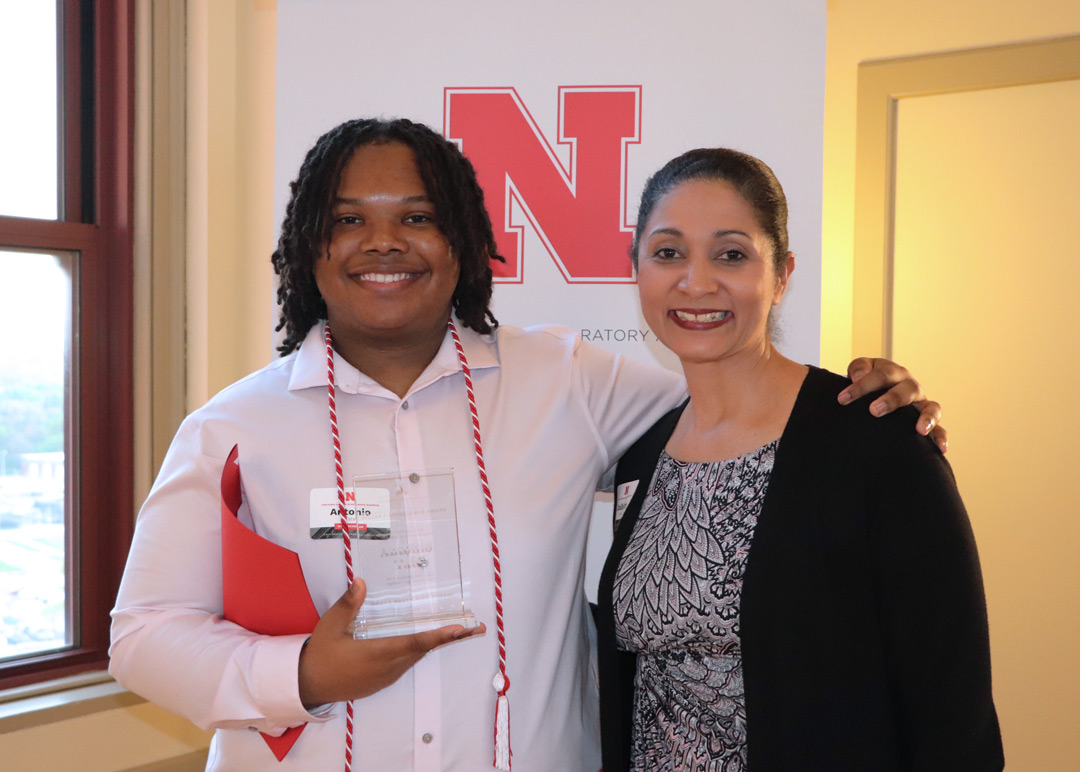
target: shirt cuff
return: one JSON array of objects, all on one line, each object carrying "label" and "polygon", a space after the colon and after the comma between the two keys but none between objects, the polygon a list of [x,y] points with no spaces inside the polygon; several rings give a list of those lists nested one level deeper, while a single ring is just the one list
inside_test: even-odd
[{"label": "shirt cuff", "polygon": [[330,719],[333,705],[323,705],[309,712],[302,704],[299,693],[298,678],[299,656],[309,636],[305,635],[267,636],[256,649],[253,665],[253,682],[251,686],[256,704],[264,707],[264,715],[270,719],[271,727],[260,729],[273,737],[279,736],[291,727],[311,722],[320,723]]}]

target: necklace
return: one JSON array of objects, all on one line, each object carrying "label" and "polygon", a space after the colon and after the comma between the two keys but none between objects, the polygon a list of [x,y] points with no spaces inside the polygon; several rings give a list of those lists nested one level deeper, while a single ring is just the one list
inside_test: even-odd
[{"label": "necklace", "polygon": [[[500,555],[492,499],[484,461],[479,420],[470,368],[453,319],[449,318],[448,326],[464,378],[473,431],[474,450],[486,507],[492,555],[499,659],[498,670],[491,684],[497,693],[493,767],[508,772],[511,768],[511,754],[509,738],[509,714],[507,692],[511,684],[506,674],[506,645],[504,629]],[[325,322],[324,333],[327,356],[328,400],[339,510],[341,520],[348,587],[355,581],[351,541],[346,516],[346,506],[342,466],[340,435],[337,420],[333,341],[329,322]],[[346,772],[351,772],[354,715],[353,702],[349,701],[346,708]]]}]

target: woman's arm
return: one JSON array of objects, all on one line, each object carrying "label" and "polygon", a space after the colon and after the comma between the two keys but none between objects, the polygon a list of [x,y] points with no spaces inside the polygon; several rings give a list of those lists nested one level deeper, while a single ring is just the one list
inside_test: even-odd
[{"label": "woman's arm", "polygon": [[886,458],[873,465],[874,483],[870,493],[872,514],[869,529],[883,641],[892,700],[904,754],[904,770],[961,770],[976,772],[1003,769],[1000,732],[991,693],[989,638],[984,591],[973,532],[948,464],[930,443],[898,424],[883,449]]}]

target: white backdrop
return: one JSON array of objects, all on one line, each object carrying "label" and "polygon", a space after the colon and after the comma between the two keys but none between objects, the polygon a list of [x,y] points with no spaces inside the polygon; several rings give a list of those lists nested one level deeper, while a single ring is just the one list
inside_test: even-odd
[{"label": "white backdrop", "polygon": [[[361,2],[354,0],[278,0],[275,198],[276,222],[282,218],[289,186],[307,149],[321,133],[343,120],[361,116],[408,117],[444,129],[445,88],[513,88],[561,164],[572,172],[569,145],[559,143],[559,86],[640,86],[640,142],[626,146],[626,187],[631,223],[645,178],[670,158],[691,147],[727,145],[755,154],[771,165],[787,191],[791,211],[789,228],[798,265],[781,315],[782,351],[802,362],[819,362],[820,231],[825,39],[824,0],[673,0],[662,5],[650,0],[594,0],[527,2],[492,0]],[[522,224],[524,283],[497,285],[494,310],[501,323],[525,325],[552,321],[572,327],[615,351],[676,367],[657,347],[640,341],[644,330],[631,284],[568,284],[518,208],[511,221]]]},{"label": "white backdrop", "polygon": [[[819,363],[821,206],[825,43],[825,0],[670,0],[662,6],[654,0],[487,0],[364,2],[353,0],[278,0],[275,189],[276,221],[282,219],[289,189],[304,155],[320,134],[344,120],[362,116],[409,117],[441,131],[452,124],[447,115],[451,92],[499,89],[517,97],[516,120],[533,122],[531,148],[544,151],[548,184],[565,200],[569,189],[582,196],[584,149],[574,157],[574,142],[560,142],[562,122],[560,87],[626,88],[639,95],[635,129],[620,149],[620,180],[608,175],[603,196],[627,199],[616,224],[599,217],[597,226],[626,230],[636,215],[637,199],[647,177],[671,157],[696,146],[731,146],[760,157],[774,169],[788,195],[790,243],[798,264],[780,314],[781,350],[800,362]],[[612,350],[677,369],[677,362],[647,335],[630,279],[568,284],[545,244],[561,215],[534,211],[538,230],[517,202],[510,205],[507,225],[520,227],[521,281],[496,284],[494,312],[502,324],[559,323]],[[594,516],[588,586],[593,591],[610,536],[610,504],[600,504]],[[508,199],[504,178],[521,188],[526,183],[501,172],[484,181],[488,205]],[[490,138],[456,137],[468,156],[488,149]],[[541,207],[523,188],[517,196],[529,208]],[[573,247],[563,242],[555,250],[565,264]],[[455,101],[452,115],[463,113]]]}]

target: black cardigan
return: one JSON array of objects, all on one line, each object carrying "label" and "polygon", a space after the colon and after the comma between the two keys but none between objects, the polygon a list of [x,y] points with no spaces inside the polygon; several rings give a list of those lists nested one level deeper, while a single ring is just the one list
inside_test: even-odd
[{"label": "black cardigan", "polygon": [[[984,593],[972,531],[947,463],[930,441],[915,434],[913,407],[877,420],[867,413],[868,397],[844,408],[835,399],[848,380],[811,367],[783,433],[750,550],[741,597],[741,629],[750,772],[820,772],[926,770],[980,772],[1004,768],[999,728],[991,694],[989,645]],[[604,771],[628,770],[636,656],[616,649],[612,603],[614,575],[637,518],[659,456],[686,404],[660,419],[619,461],[615,483],[640,482],[619,524],[601,578],[597,613]]]}]

